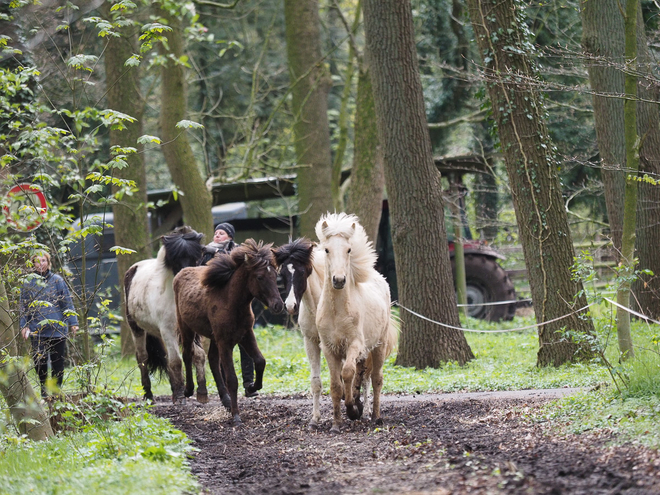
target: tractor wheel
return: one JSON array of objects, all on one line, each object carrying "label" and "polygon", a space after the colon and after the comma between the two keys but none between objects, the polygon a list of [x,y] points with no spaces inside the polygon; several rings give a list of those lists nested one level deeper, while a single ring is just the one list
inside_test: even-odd
[{"label": "tractor wheel", "polygon": [[516,303],[497,305],[482,305],[486,303],[501,301],[516,301],[515,288],[504,270],[494,259],[490,257],[471,254],[466,254],[465,259],[467,294],[467,303],[475,305],[468,308],[468,315],[472,317],[490,321],[511,320],[515,314]]}]

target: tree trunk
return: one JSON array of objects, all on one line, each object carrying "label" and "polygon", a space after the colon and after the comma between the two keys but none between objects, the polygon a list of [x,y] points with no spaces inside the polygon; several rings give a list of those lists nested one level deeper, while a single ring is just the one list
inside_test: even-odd
[{"label": "tree trunk", "polygon": [[376,122],[376,117],[369,65],[366,56],[358,75],[358,81],[354,130],[354,157],[347,206],[347,211],[357,214],[371,241],[376,244],[381,216],[383,192],[385,184],[383,157],[382,149],[379,143]]},{"label": "tree trunk", "polygon": [[[615,247],[620,254],[623,219],[626,158],[625,144],[624,101],[620,96],[624,91],[624,19],[617,0],[595,0],[583,3],[582,15],[583,25],[583,46],[587,55],[587,64],[591,87],[595,94],[593,100],[598,146],[601,157],[603,183],[611,233]],[[632,307],[653,318],[660,318],[660,259],[657,255],[657,247],[660,243],[660,188],[641,182],[638,187],[638,198],[636,243],[640,269],[650,269],[656,276],[642,276],[642,281],[633,283],[633,294]],[[657,85],[651,84],[650,56],[641,11],[638,5],[637,28],[638,73],[643,74],[638,83],[637,130],[642,142],[640,153],[640,171],[657,179],[660,175],[660,121],[657,104],[649,103],[658,99]]]},{"label": "tree trunk", "polygon": [[284,0],[286,30],[287,52],[291,82],[294,86],[292,92],[292,108],[294,116],[294,127],[295,149],[297,160],[297,176],[301,235],[313,238],[315,225],[322,214],[332,210],[332,166],[330,146],[330,135],[327,111],[327,98],[330,81],[325,71],[321,55],[320,24],[317,0]]},{"label": "tree trunk", "polygon": [[468,0],[470,15],[486,70],[487,86],[506,164],[530,285],[537,322],[541,324],[566,315],[571,315],[558,321],[544,324],[539,327],[539,341],[538,366],[559,365],[567,362],[592,358],[593,352],[584,340],[576,342],[561,333],[564,328],[584,337],[594,332],[593,324],[586,311],[577,311],[587,305],[581,283],[571,279],[574,251],[566,213],[564,209],[553,146],[544,121],[542,103],[538,93],[533,86],[524,82],[536,80],[536,73],[526,53],[528,42],[515,0],[504,0],[494,3],[489,0]]},{"label": "tree trunk", "polygon": [[[143,133],[143,123],[144,107],[141,96],[140,85],[140,72],[138,68],[125,66],[125,61],[138,51],[136,47],[136,37],[124,28],[121,38],[109,37],[104,59],[106,76],[107,102],[108,108],[130,115],[138,120],[133,123],[127,123],[124,131],[110,130],[110,146],[135,147],[139,152],[127,155],[128,167],[114,170],[115,177],[135,182],[135,189],[132,195],[123,195],[120,203],[113,206],[115,245],[135,249],[136,253],[129,255],[118,254],[117,263],[120,285],[126,272],[134,262],[151,257],[149,229],[147,210],[147,180],[142,151],[143,147],[136,141]],[[122,356],[129,356],[136,352],[130,329],[126,321],[121,321],[121,346]],[[103,14],[106,19],[111,19],[110,5],[107,1],[103,6]],[[125,293],[121,289],[121,308],[125,307]]]},{"label": "tree trunk", "polygon": [[211,194],[207,187],[187,137],[186,129],[177,128],[176,124],[186,118],[186,98],[184,66],[179,62],[184,53],[183,42],[183,29],[181,20],[174,14],[157,4],[157,14],[165,18],[172,31],[164,33],[168,41],[168,47],[159,43],[159,54],[168,58],[161,71],[162,103],[160,117],[162,137],[162,150],[174,183],[184,194],[180,198],[185,223],[197,231],[206,235],[209,241],[213,233],[212,202]]},{"label": "tree trunk", "polygon": [[20,366],[18,361],[12,362],[11,358],[17,355],[16,342],[17,334],[14,327],[13,319],[10,312],[7,295],[3,280],[0,273],[0,350],[4,355],[0,356],[0,391],[9,408],[13,419],[21,434],[26,434],[32,440],[44,440],[54,435],[46,413],[41,405],[32,388],[25,371]]},{"label": "tree trunk", "polygon": [[626,179],[624,195],[624,211],[621,256],[622,268],[625,268],[624,277],[617,291],[617,330],[620,354],[623,359],[632,358],[634,354],[630,329],[630,314],[627,309],[630,305],[630,297],[631,283],[629,278],[635,268],[634,256],[635,252],[635,236],[638,198],[637,176],[639,169],[639,159],[640,143],[637,131],[637,43],[636,34],[638,0],[629,0],[626,5],[625,18],[625,66],[626,70],[624,78],[625,97],[624,106],[624,119],[626,158]]},{"label": "tree trunk", "polygon": [[[393,244],[396,263],[399,298],[402,306],[433,320],[456,327],[460,325],[454,291],[445,225],[440,175],[434,164],[428,132],[414,37],[411,6],[410,1],[392,0],[364,0],[364,21],[368,52],[371,58],[371,72],[379,138],[383,148],[385,172],[391,215]],[[463,364],[474,357],[462,331],[436,325],[401,309],[402,325],[396,364],[419,368],[439,366],[441,362],[456,361]]]}]

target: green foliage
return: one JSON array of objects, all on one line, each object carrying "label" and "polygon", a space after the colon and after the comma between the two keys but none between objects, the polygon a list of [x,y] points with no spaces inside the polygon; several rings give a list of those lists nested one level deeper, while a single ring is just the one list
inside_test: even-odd
[{"label": "green foliage", "polygon": [[122,421],[99,421],[92,427],[84,428],[72,433],[62,434],[46,442],[30,442],[21,437],[5,437],[0,439],[0,492],[8,494],[31,493],[49,493],[68,494],[93,493],[122,494],[126,493],[149,494],[191,493],[197,491],[197,485],[189,470],[187,455],[192,449],[190,442],[183,433],[173,428],[167,420],[153,416],[142,408],[133,410],[132,415]]}]

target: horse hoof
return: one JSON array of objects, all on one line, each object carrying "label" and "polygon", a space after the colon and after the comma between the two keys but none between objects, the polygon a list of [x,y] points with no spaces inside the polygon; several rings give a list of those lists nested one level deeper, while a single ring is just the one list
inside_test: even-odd
[{"label": "horse hoof", "polygon": [[186,397],[173,397],[172,400],[173,404],[178,405],[186,405],[187,401],[186,402]]},{"label": "horse hoof", "polygon": [[184,396],[187,397],[191,397],[193,395],[194,391],[193,389],[189,390],[184,391]]},{"label": "horse hoof", "polygon": [[208,394],[199,393],[198,391],[197,396],[197,401],[200,403],[204,403],[204,404],[209,402]]},{"label": "horse hoof", "polygon": [[239,415],[238,414],[234,416],[233,421],[233,425],[234,427],[238,427],[242,426],[242,422]]},{"label": "horse hoof", "polygon": [[384,423],[382,418],[380,417],[373,420],[373,423],[378,426],[382,426]]},{"label": "horse hoof", "polygon": [[229,411],[231,410],[231,399],[229,395],[226,395],[221,397],[221,401],[224,407]]},{"label": "horse hoof", "polygon": [[318,421],[313,420],[309,422],[308,429],[311,431],[318,431],[319,426],[317,422]]},{"label": "horse hoof", "polygon": [[357,401],[356,404],[358,411],[358,419],[363,417],[364,405],[361,401]]},{"label": "horse hoof", "polygon": [[333,434],[340,434],[340,429],[337,425],[333,425],[330,430],[330,433]]},{"label": "horse hoof", "polygon": [[352,420],[356,420],[360,418],[361,414],[359,410],[359,408],[354,405],[350,405],[352,406],[346,406],[346,411],[348,418]]}]

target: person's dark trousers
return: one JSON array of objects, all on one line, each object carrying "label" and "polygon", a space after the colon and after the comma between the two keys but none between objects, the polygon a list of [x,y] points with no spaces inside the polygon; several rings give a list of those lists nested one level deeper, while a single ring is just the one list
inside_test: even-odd
[{"label": "person's dark trousers", "polygon": [[241,367],[242,371],[243,383],[244,388],[250,385],[254,382],[254,363],[252,359],[244,349],[239,344],[240,353]]},{"label": "person's dark trousers", "polygon": [[48,377],[48,361],[50,356],[52,371],[52,375],[57,381],[58,387],[62,387],[64,373],[66,350],[66,338],[38,338],[32,338],[32,355],[40,382],[42,398],[48,395],[45,384]]},{"label": "person's dark trousers", "polygon": [[[241,372],[243,380],[243,387],[246,388],[254,382],[254,363],[252,359],[246,351],[239,345],[241,365]],[[224,372],[221,367],[221,373],[224,380],[225,378]],[[258,395],[255,393],[250,396]]]}]

